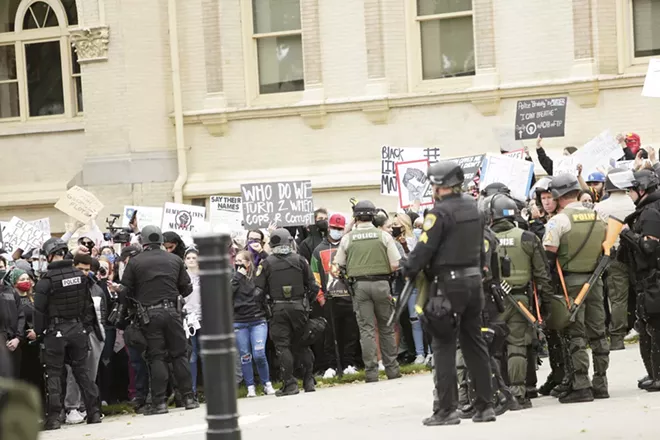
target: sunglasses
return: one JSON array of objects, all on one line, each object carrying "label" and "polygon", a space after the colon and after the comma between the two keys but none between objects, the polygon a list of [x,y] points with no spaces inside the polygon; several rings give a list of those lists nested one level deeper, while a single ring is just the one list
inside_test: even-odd
[{"label": "sunglasses", "polygon": [[82,245],[86,247],[94,247],[94,242],[90,241],[82,241],[81,244]]}]

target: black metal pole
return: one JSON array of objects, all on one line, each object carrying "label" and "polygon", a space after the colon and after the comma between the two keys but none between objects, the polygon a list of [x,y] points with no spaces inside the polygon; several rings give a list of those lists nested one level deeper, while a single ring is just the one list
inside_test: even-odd
[{"label": "black metal pole", "polygon": [[204,386],[207,408],[207,440],[240,440],[241,436],[238,422],[237,399],[237,385],[235,379],[235,359],[236,353],[233,326],[233,306],[231,284],[232,269],[230,263],[229,249],[231,244],[231,237],[225,234],[195,236],[199,251],[200,283],[203,320],[203,330],[201,334],[201,353],[203,361]]}]

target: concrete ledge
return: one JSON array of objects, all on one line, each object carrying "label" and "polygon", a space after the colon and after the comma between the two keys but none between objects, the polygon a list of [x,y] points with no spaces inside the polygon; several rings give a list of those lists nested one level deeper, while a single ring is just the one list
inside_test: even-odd
[{"label": "concrete ledge", "polygon": [[77,117],[73,119],[67,119],[63,118],[49,118],[46,120],[31,120],[26,122],[16,121],[8,121],[4,122],[0,119],[0,137],[29,135],[34,134],[42,134],[64,132],[69,132],[84,131],[85,124],[82,117]]}]

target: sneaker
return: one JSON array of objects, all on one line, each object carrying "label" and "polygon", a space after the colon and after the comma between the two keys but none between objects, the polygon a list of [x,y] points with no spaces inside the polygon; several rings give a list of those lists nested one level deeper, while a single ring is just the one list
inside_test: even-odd
[{"label": "sneaker", "polygon": [[271,382],[266,382],[265,386],[264,387],[264,393],[267,395],[274,395],[276,392],[274,388],[273,387]]},{"label": "sneaker", "polygon": [[76,409],[72,409],[74,410],[69,411],[66,417],[66,419],[65,423],[68,424],[72,425],[79,424],[84,422],[84,418],[80,412]]},{"label": "sneaker", "polygon": [[432,416],[423,420],[423,425],[428,426],[438,426],[455,425],[460,424],[461,420],[457,411],[453,411],[449,413],[444,411],[435,412]]},{"label": "sneaker", "polygon": [[574,403],[591,402],[595,399],[592,391],[589,387],[584,389],[576,390],[572,390],[559,398],[559,403]]},{"label": "sneaker", "polygon": [[335,370],[332,368],[328,368],[325,372],[323,376],[324,379],[329,379],[333,378],[337,375],[336,370]]},{"label": "sneaker", "polygon": [[417,355],[413,363],[416,365],[421,365],[425,363],[426,361],[426,357],[423,355]]},{"label": "sneaker", "polygon": [[382,361],[382,360],[378,362],[378,370],[381,371],[385,371],[385,367]]},{"label": "sneaker", "polygon": [[85,410],[83,411],[79,411],[81,415],[84,419],[87,419],[87,411]]},{"label": "sneaker", "polygon": [[104,406],[108,406],[108,403],[106,401],[102,401],[101,405]]},{"label": "sneaker", "polygon": [[350,365],[343,370],[343,374],[348,375],[356,374],[357,373],[357,369],[354,366]]},{"label": "sneaker", "polygon": [[200,405],[193,395],[190,395],[184,398],[184,406],[186,410],[190,410],[199,408]]},{"label": "sneaker", "polygon": [[495,412],[492,407],[488,407],[482,411],[477,411],[475,415],[474,415],[472,419],[474,423],[491,422],[496,421],[496,416]]},{"label": "sneaker", "polygon": [[256,391],[256,389],[254,385],[247,387],[248,391],[247,396],[248,398],[257,396]]},{"label": "sneaker", "polygon": [[635,329],[632,329],[628,334],[628,335],[624,337],[624,340],[627,341],[631,341],[640,335],[639,334]]}]

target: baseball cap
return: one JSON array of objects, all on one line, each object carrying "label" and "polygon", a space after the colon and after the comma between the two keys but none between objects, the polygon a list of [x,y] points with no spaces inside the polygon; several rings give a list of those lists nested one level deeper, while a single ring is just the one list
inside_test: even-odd
[{"label": "baseball cap", "polygon": [[138,246],[132,245],[122,248],[120,256],[118,260],[119,262],[123,262],[127,257],[132,257],[139,254],[141,250]]},{"label": "baseball cap", "polygon": [[330,217],[329,222],[329,227],[340,228],[344,229],[346,225],[346,221],[344,216],[340,214],[334,214]]}]

